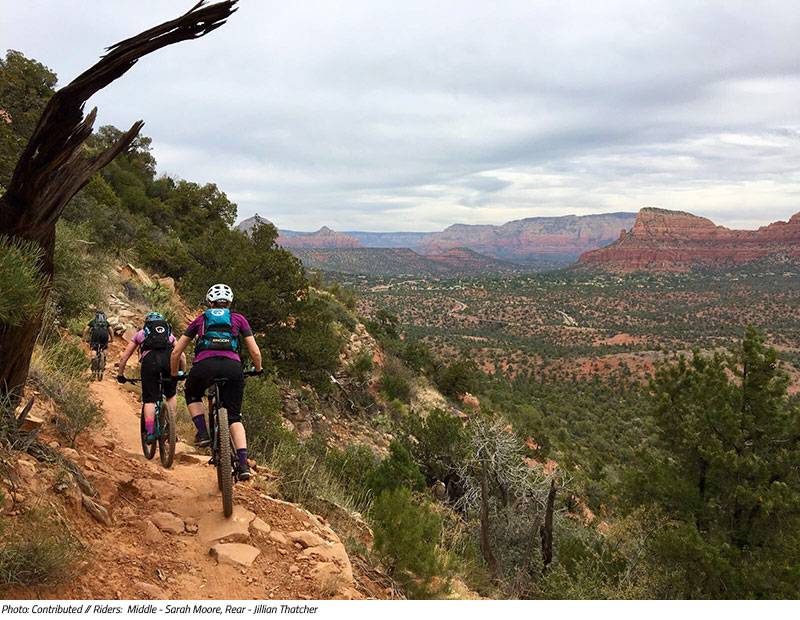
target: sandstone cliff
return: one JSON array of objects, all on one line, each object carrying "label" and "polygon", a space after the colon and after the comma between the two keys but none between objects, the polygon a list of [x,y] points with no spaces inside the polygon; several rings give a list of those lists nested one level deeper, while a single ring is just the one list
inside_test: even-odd
[{"label": "sandstone cliff", "polygon": [[779,221],[755,230],[735,230],[716,225],[710,220],[684,212],[653,208],[642,208],[630,232],[622,231],[617,241],[606,247],[586,252],[579,257],[581,264],[613,271],[687,271],[693,268],[719,269],[735,266],[770,257],[800,259],[800,213],[796,214],[787,222]]},{"label": "sandstone cliff", "polygon": [[295,248],[322,249],[330,249],[353,248],[361,247],[361,243],[355,238],[345,234],[334,231],[324,226],[317,231],[312,233],[297,233],[290,235],[286,234],[286,231],[281,231],[276,241],[277,244],[288,249]]},{"label": "sandstone cliff", "polygon": [[636,217],[631,213],[612,213],[586,216],[539,217],[529,218],[509,222],[500,226],[455,224],[438,233],[433,233],[422,241],[420,248],[423,253],[436,254],[457,247],[467,248],[490,257],[518,262],[533,262],[547,258],[565,261],[574,260],[583,252],[606,245],[616,238],[620,230],[632,226]]}]

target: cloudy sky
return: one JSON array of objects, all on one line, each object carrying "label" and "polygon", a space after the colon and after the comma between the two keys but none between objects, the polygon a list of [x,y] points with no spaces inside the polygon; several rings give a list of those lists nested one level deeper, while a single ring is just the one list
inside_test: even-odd
[{"label": "cloudy sky", "polygon": [[[528,216],[634,211],[645,205],[687,210],[730,226],[753,228],[800,211],[800,13],[796,1],[645,2],[553,1],[282,1],[241,0],[239,10],[225,26],[203,39],[166,48],[145,59],[95,98],[101,123],[125,127],[142,117],[162,173],[219,185],[239,206],[240,218],[259,213],[286,229],[313,230],[324,224],[340,230],[438,230],[452,223],[499,223]],[[64,84],[93,63],[104,47],[187,10],[194,3],[159,0],[0,0],[0,47],[16,49],[47,64]]]}]

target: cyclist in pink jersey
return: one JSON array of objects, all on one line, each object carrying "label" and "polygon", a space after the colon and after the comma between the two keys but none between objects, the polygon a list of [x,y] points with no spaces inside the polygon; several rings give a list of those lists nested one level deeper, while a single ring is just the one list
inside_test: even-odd
[{"label": "cyclist in pink jersey", "polygon": [[[142,385],[142,399],[147,441],[151,444],[155,439],[154,431],[155,419],[155,404],[159,398],[159,378],[161,378],[163,395],[168,408],[174,415],[176,410],[176,382],[170,379],[170,353],[176,341],[175,337],[171,334],[171,327],[162,314],[150,311],[145,318],[144,328],[136,333],[119,360],[117,379],[122,384],[126,380],[124,376],[127,362],[136,349],[139,348],[140,370]],[[179,357],[182,368],[186,365],[185,354]]]}]

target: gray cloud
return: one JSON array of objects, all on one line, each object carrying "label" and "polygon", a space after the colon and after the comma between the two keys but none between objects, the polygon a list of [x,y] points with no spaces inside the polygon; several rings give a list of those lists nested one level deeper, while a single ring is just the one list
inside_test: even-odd
[{"label": "gray cloud", "polygon": [[[280,3],[245,1],[227,25],[205,39],[164,49],[97,96],[101,122],[124,126],[143,117],[162,172],[216,183],[238,203],[242,218],[257,212],[286,228],[313,229],[325,224],[341,229],[433,230],[457,221],[496,223],[525,216],[631,210],[650,205],[689,210],[725,224],[754,227],[800,210],[800,64],[800,15],[793,1],[749,2],[640,2],[404,2],[376,1]],[[179,12],[185,6],[151,0],[136,3],[66,0],[59,2],[0,0],[0,41],[46,63],[66,82],[94,61],[103,47]]]}]

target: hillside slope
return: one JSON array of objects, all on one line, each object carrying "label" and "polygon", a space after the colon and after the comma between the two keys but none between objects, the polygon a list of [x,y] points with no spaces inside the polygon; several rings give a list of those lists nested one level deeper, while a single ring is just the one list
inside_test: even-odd
[{"label": "hillside slope", "polygon": [[[385,593],[367,580],[355,574],[343,544],[323,518],[310,514],[301,507],[268,497],[257,482],[235,485],[235,512],[231,519],[223,519],[214,468],[206,464],[207,456],[195,453],[188,445],[179,442],[175,465],[166,471],[156,458],[148,462],[141,454],[138,431],[139,398],[109,378],[92,385],[92,393],[104,408],[106,427],[80,440],[76,450],[59,448],[79,466],[99,494],[92,499],[108,515],[106,523],[99,523],[81,508],[81,491],[72,483],[59,496],[69,527],[85,546],[81,568],[71,581],[54,589],[16,589],[9,593],[12,598],[229,599],[295,599],[383,597]],[[58,478],[58,473],[24,455],[17,460],[26,485],[25,505],[53,501],[48,481]],[[271,476],[259,468],[256,480]],[[59,447],[56,439],[49,439],[51,446]]]},{"label": "hillside slope", "polygon": [[300,259],[307,268],[339,273],[392,276],[406,275],[413,276],[432,276],[449,277],[474,273],[501,273],[525,269],[516,265],[484,256],[466,248],[455,248],[433,255],[423,255],[406,248],[375,248],[307,249],[291,248],[291,252]]}]

